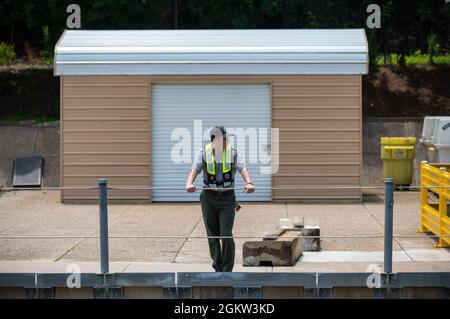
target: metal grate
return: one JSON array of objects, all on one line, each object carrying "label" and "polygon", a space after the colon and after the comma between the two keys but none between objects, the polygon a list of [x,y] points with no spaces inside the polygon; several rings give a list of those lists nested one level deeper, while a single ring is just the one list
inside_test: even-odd
[{"label": "metal grate", "polygon": [[14,160],[13,171],[13,176],[12,187],[42,187],[42,172],[44,160],[41,156],[32,156],[30,157],[19,157]]}]

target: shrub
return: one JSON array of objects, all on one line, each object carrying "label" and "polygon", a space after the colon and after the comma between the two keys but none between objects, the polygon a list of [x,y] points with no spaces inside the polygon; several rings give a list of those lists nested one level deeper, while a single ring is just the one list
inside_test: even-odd
[{"label": "shrub", "polygon": [[14,49],[14,45],[10,45],[2,42],[1,44],[0,42],[0,64],[8,64],[9,66],[16,56],[15,50]]},{"label": "shrub", "polygon": [[431,34],[428,38],[428,48],[429,62],[431,63],[435,62],[433,60],[433,57],[439,54],[440,46],[435,35],[436,34]]}]

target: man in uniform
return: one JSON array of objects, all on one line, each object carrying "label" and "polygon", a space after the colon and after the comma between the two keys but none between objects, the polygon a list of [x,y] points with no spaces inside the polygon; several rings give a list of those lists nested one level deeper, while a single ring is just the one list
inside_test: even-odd
[{"label": "man in uniform", "polygon": [[[255,187],[252,182],[244,160],[238,151],[228,144],[227,133],[224,127],[217,126],[212,129],[210,133],[211,143],[206,145],[197,153],[190,173],[187,178],[186,189],[187,192],[195,192],[196,188],[194,184],[195,179],[198,174],[203,171],[203,187],[210,189],[201,191],[200,198],[202,213],[206,230],[208,236],[227,236],[231,237],[235,214],[235,209],[238,209],[234,191],[234,178],[236,170],[240,173],[245,182],[244,193],[251,193],[255,191]],[[212,265],[216,272],[231,272],[234,266],[235,248],[235,244],[233,238],[222,238],[222,246],[219,239],[210,238],[208,240],[210,255],[213,261]]]}]

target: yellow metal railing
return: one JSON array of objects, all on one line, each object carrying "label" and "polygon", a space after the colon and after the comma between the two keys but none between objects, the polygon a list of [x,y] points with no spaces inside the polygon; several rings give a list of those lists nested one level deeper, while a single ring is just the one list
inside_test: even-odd
[{"label": "yellow metal railing", "polygon": [[[431,232],[437,236],[439,236],[439,241],[436,247],[450,247],[450,218],[448,214],[448,204],[450,200],[450,171],[450,164],[434,163],[429,163],[423,162],[421,165],[421,225],[420,232]],[[430,203],[428,196],[429,190],[438,196],[439,200],[437,203]]]}]

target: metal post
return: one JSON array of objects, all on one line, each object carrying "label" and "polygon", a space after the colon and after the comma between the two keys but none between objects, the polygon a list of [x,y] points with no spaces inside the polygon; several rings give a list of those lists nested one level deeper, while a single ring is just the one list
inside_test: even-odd
[{"label": "metal post", "polygon": [[392,260],[393,238],[393,213],[394,191],[394,178],[385,178],[385,218],[384,249],[384,273],[392,273]]},{"label": "metal post", "polygon": [[427,232],[427,230],[425,226],[424,227],[425,223],[424,214],[422,213],[423,207],[422,209],[423,206],[428,204],[428,196],[429,192],[428,188],[425,188],[423,178],[425,173],[425,169],[424,166],[429,162],[424,160],[425,161],[421,161],[420,170],[421,187],[420,190],[421,201],[420,206],[421,206],[420,223],[420,227],[417,232],[421,232],[423,233]]},{"label": "metal post", "polygon": [[101,272],[104,273],[109,273],[109,254],[108,249],[109,251],[108,236],[108,218],[107,203],[108,205],[107,198],[107,179],[98,179],[99,193],[99,211],[100,217],[99,215],[100,225],[100,250]]}]

